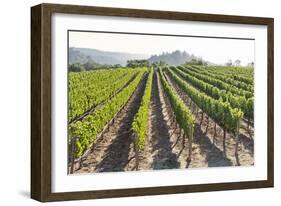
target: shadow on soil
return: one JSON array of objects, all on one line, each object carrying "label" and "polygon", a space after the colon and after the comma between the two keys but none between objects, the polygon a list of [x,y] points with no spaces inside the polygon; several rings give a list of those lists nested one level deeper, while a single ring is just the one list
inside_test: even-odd
[{"label": "shadow on soil", "polygon": [[227,158],[224,156],[223,152],[214,145],[212,143],[208,137],[203,133],[200,127],[201,126],[197,124],[196,123],[195,128],[194,142],[199,145],[202,152],[202,153],[206,155],[206,160],[208,164],[209,167],[215,167],[232,166],[232,162]]},{"label": "shadow on soil", "polygon": [[168,169],[179,168],[180,164],[177,160],[177,156],[172,151],[172,147],[173,143],[170,141],[169,130],[163,115],[161,105],[162,105],[160,101],[160,95],[159,97],[160,92],[157,85],[158,85],[157,78],[156,74],[155,74],[153,82],[152,97],[152,114],[154,114],[155,115],[151,118],[152,130],[152,147],[153,147],[152,151],[155,152],[156,150],[156,155],[153,156],[153,160],[152,167],[154,169]]},{"label": "shadow on soil", "polygon": [[144,92],[144,88],[147,77],[143,79],[141,83],[132,102],[130,104],[126,112],[126,115],[120,121],[120,127],[116,133],[117,137],[113,141],[108,147],[105,152],[106,154],[102,160],[97,164],[96,168],[97,172],[105,172],[124,171],[126,166],[127,166],[129,157],[130,147],[133,141],[132,136],[131,125],[140,105]]}]

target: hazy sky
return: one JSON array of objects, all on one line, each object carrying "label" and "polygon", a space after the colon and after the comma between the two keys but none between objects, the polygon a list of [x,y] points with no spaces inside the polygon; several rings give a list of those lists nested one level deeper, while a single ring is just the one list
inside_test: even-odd
[{"label": "hazy sky", "polygon": [[250,62],[254,62],[254,40],[221,39],[215,38],[182,37],[168,36],[145,35],[105,33],[85,32],[75,32],[69,32],[69,46],[73,47],[90,48],[108,51],[135,53],[151,55],[154,54],[160,54],[163,52],[171,52],[177,50],[185,51],[196,56],[200,56],[204,59],[219,64],[224,64],[230,59],[234,60],[239,59],[241,60],[241,64],[245,65]]}]

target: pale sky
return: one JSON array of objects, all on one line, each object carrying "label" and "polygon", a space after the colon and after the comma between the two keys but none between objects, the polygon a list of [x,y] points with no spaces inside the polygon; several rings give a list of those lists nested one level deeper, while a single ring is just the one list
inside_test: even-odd
[{"label": "pale sky", "polygon": [[255,40],[245,40],[213,38],[185,37],[166,36],[148,35],[125,34],[107,33],[83,32],[69,32],[69,47],[76,47],[97,49],[105,51],[122,52],[134,53],[151,55],[156,54],[160,54],[163,52],[172,52],[176,50],[185,51],[196,56],[200,56],[205,60],[207,60],[217,64],[224,64],[231,58],[233,62],[237,59],[241,60],[241,64],[245,65],[250,62],[254,62],[254,50]]}]

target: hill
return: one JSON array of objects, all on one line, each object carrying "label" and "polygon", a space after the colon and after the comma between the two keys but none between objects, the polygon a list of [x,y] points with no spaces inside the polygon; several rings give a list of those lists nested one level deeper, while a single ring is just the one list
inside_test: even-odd
[{"label": "hill", "polygon": [[78,63],[83,64],[89,61],[90,60],[95,62],[99,64],[105,64],[109,65],[120,64],[124,66],[126,65],[127,61],[127,60],[134,59],[145,59],[149,58],[149,55],[139,54],[135,54],[120,52],[111,52],[94,49],[84,48],[76,48],[73,47],[69,48],[69,64],[71,64]]}]

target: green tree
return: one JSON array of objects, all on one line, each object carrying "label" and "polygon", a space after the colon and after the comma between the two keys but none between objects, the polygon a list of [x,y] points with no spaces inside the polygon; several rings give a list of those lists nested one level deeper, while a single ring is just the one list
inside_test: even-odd
[{"label": "green tree", "polygon": [[79,63],[73,63],[75,64],[71,64],[69,67],[69,71],[74,72],[76,72],[85,71],[85,70],[84,66]]}]

